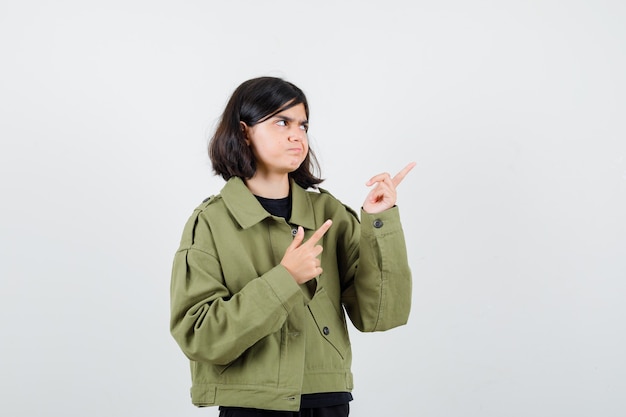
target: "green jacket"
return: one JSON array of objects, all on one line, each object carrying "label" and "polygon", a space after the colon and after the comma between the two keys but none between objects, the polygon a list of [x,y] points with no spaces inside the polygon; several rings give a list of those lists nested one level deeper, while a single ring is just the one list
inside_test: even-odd
[{"label": "green jacket", "polygon": [[[325,191],[306,191],[292,182],[292,215],[290,221],[269,215],[238,177],[227,182],[220,194],[209,199],[196,208],[184,228],[181,243],[174,260],[171,287],[171,333],[190,361],[192,378],[192,402],[198,406],[220,405],[298,411],[301,394],[352,390],[351,351],[344,309],[357,329],[364,331],[381,331],[405,324],[409,314],[411,298],[411,278],[397,206],[375,216],[362,212],[362,226],[354,212]],[[305,240],[329,218],[334,222],[320,243],[324,249],[321,256],[322,274],[305,285],[298,285],[280,262],[292,238],[293,227],[302,226],[305,230]]]}]

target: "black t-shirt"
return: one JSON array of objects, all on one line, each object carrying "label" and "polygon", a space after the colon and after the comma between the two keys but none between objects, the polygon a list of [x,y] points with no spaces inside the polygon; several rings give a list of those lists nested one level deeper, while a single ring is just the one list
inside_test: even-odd
[{"label": "black t-shirt", "polygon": [[291,216],[291,196],[286,196],[288,197],[277,199],[273,199],[257,196],[255,196],[259,202],[267,212],[275,216],[284,218],[288,220]]}]

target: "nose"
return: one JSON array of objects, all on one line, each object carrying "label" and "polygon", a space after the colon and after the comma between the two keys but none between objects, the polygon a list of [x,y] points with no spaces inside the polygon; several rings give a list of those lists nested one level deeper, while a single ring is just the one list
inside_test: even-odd
[{"label": "nose", "polygon": [[306,133],[301,127],[297,126],[291,129],[290,128],[289,136],[289,140],[294,141],[302,141],[306,139]]}]

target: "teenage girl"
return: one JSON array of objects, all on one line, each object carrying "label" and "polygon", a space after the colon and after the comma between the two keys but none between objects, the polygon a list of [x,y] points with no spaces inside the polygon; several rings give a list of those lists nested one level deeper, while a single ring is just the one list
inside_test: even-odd
[{"label": "teenage girl", "polygon": [[206,200],[193,212],[184,229],[180,246],[174,258],[171,287],[171,333],[190,361],[192,378],[191,397],[196,406],[220,406],[220,416],[292,416],[347,417],[352,396],[351,350],[346,323],[346,314],[357,329],[368,332],[385,330],[407,323],[411,299],[411,275],[408,264],[404,237],[396,204],[396,188],[415,164],[411,163],[394,177],[384,173],[374,176],[366,184],[372,187],[362,206],[360,216],[317,185],[323,181],[314,173],[320,171],[307,139],[309,109],[305,95],[297,86],[278,78],[264,77],[246,81],[234,91],[208,148],[213,170],[227,181],[220,193]]}]

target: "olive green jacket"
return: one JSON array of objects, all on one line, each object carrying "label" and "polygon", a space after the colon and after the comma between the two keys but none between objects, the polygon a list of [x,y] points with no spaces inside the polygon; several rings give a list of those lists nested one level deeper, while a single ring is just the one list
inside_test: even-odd
[{"label": "olive green jacket", "polygon": [[[192,402],[198,406],[224,405],[279,410],[299,410],[300,394],[352,390],[351,353],[344,309],[357,329],[364,331],[381,331],[405,324],[408,318],[411,300],[411,276],[397,207],[375,215],[362,212],[362,226],[354,212],[325,191],[306,191],[292,182],[292,215],[289,221],[268,214],[238,177],[227,182],[220,194],[209,199],[196,208],[184,228],[181,243],[174,260],[171,285],[171,333],[191,363],[192,385]],[[280,263],[296,226],[305,228],[305,240],[328,219],[334,222],[320,242],[324,249],[321,255],[322,274],[304,285],[299,285]]]}]

